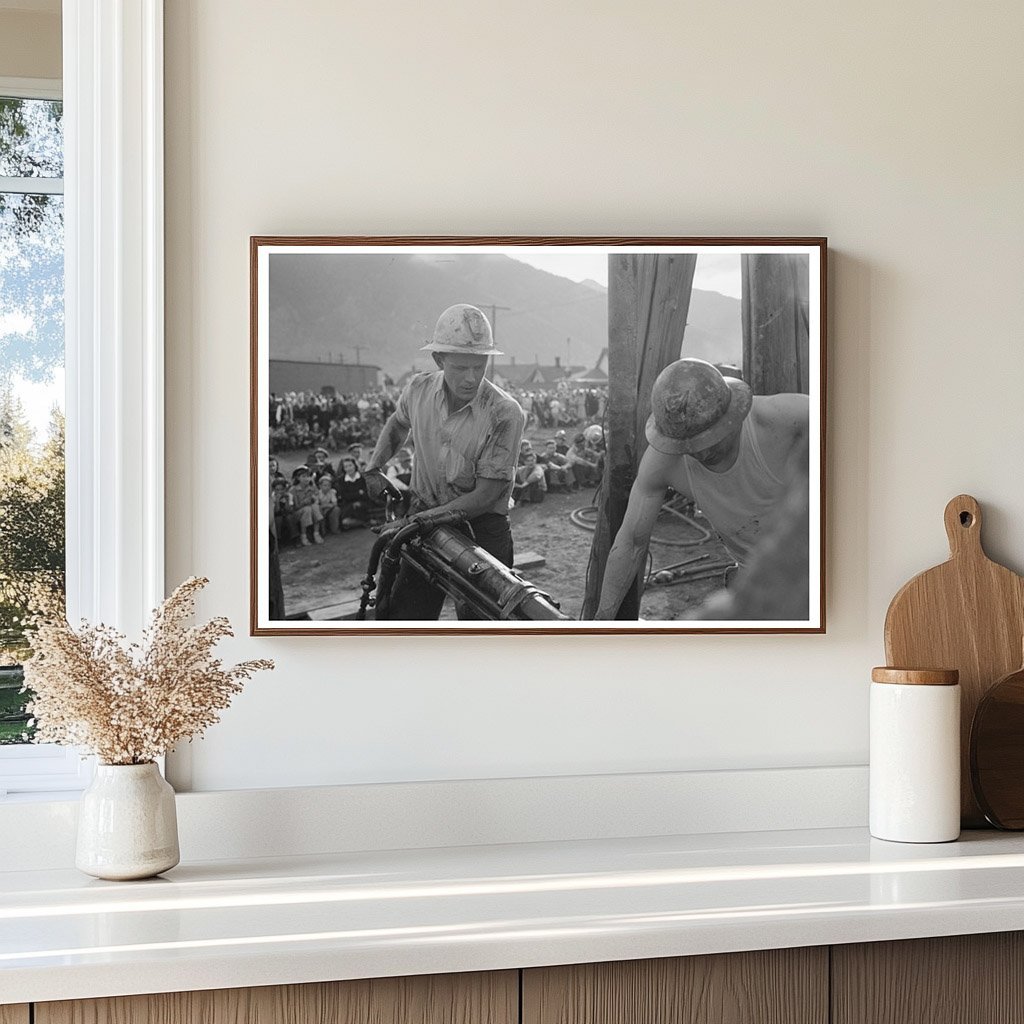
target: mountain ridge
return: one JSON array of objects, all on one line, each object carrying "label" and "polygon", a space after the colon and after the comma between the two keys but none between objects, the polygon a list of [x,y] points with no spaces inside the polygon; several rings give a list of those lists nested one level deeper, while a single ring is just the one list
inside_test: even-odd
[{"label": "mountain ridge", "polygon": [[[450,304],[469,301],[483,309],[492,320],[497,348],[506,354],[499,359],[523,363],[595,365],[607,342],[607,288],[592,280],[577,282],[499,254],[430,254],[272,253],[269,258],[269,313],[271,358],[376,364],[394,379],[411,368],[432,368],[429,354],[419,350],[431,337],[436,315]],[[716,362],[738,362],[742,348],[738,300],[718,293],[693,289],[682,353]]]}]

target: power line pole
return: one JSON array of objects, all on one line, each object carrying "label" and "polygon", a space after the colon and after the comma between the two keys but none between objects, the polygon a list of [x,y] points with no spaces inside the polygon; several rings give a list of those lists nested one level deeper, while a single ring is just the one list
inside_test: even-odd
[{"label": "power line pole", "polygon": [[[497,335],[496,324],[498,311],[510,311],[511,307],[489,303],[472,303],[482,310],[490,310],[490,321],[492,332],[492,336],[496,344]],[[488,379],[493,380],[494,370],[494,356],[489,360],[487,375]]]}]

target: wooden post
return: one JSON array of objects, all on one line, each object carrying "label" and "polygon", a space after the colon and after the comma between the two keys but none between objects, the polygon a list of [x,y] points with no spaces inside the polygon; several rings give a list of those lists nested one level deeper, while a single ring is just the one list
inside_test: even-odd
[{"label": "wooden post", "polygon": [[809,393],[809,258],[802,254],[769,254],[744,254],[741,259],[742,284],[743,371],[745,379],[755,394]]},{"label": "wooden post", "polygon": [[[598,517],[590,554],[582,619],[592,619],[596,613],[608,554],[615,534],[623,518],[635,473],[636,429],[635,402],[638,356],[637,325],[637,280],[639,255],[631,254],[609,254],[609,324],[608,365],[609,387],[605,417],[606,460],[601,490],[598,499]],[[632,604],[628,595],[622,606]]]},{"label": "wooden post", "polygon": [[[608,358],[609,390],[605,425],[606,465],[598,504],[599,512],[590,558],[582,617],[589,620],[596,614],[608,553],[623,519],[641,456],[647,445],[645,429],[649,415],[652,384],[663,368],[680,357],[697,255],[639,254],[609,255],[609,335]],[[638,620],[642,585],[639,576],[621,603],[617,616],[621,620]]]},{"label": "wooden post", "polygon": [[640,257],[638,288],[639,304],[638,338],[640,349],[636,390],[637,464],[647,446],[645,430],[651,411],[651,393],[655,379],[664,367],[681,358],[697,255],[666,255],[646,254]]}]

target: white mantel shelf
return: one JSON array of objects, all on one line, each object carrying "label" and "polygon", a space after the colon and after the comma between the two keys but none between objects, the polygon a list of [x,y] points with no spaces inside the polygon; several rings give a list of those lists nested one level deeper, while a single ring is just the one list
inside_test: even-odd
[{"label": "white mantel shelf", "polygon": [[111,884],[87,879],[73,870],[0,872],[0,1003],[522,967],[1024,929],[1024,836],[991,832],[968,832],[956,843],[928,846],[889,844],[870,839],[863,829],[831,829],[693,836],[549,842],[182,864],[155,881]]}]

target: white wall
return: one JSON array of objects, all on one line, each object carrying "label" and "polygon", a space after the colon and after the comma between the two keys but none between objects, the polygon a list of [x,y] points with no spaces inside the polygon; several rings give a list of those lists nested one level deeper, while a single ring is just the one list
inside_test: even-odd
[{"label": "white wall", "polygon": [[866,697],[870,666],[882,660],[881,629],[888,598],[911,573],[946,558],[943,505],[962,490],[983,501],[991,556],[1024,570],[1024,478],[1015,463],[1023,448],[1024,312],[1024,64],[1018,59],[1024,12],[1020,3],[906,2],[520,3],[167,0],[168,390],[168,583],[197,571],[213,579],[202,611],[227,613],[243,634],[247,620],[248,308],[247,239],[252,234],[821,234],[830,237],[828,634],[820,637],[330,638],[238,639],[228,654],[277,658],[278,671],[253,683],[190,757],[195,789],[499,776],[862,763],[866,758]]}]

